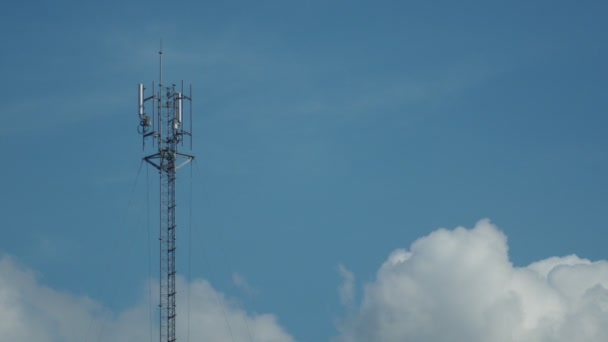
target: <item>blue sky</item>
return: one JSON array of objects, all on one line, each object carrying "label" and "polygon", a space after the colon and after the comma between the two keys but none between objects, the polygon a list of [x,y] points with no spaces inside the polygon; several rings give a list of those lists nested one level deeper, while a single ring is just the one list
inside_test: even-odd
[{"label": "blue sky", "polygon": [[[608,50],[605,43],[607,4],[601,1],[474,2],[426,1],[322,1],[126,2],[37,1],[4,3],[0,16],[2,42],[0,100],[0,144],[3,148],[0,251],[36,273],[41,285],[75,296],[87,296],[118,313],[142,300],[142,289],[156,268],[155,172],[143,168],[138,175],[142,150],[137,132],[136,85],[157,80],[159,39],[164,39],[164,79],[194,84],[194,167],[179,173],[180,272],[187,270],[188,247],[191,243],[191,277],[205,279],[249,313],[270,312],[277,316],[281,326],[298,341],[325,341],[339,334],[335,323],[347,314],[339,298],[340,264],[356,274],[355,302],[362,300],[364,284],[371,283],[389,254],[442,227],[473,226],[481,218],[489,218],[507,235],[510,259],[517,268],[553,256],[575,255],[592,260],[606,260],[605,212],[608,205],[607,103],[605,93]],[[152,236],[148,239],[146,181],[151,185]],[[188,242],[189,192],[192,181],[192,237]],[[150,271],[148,245],[152,248]]]}]

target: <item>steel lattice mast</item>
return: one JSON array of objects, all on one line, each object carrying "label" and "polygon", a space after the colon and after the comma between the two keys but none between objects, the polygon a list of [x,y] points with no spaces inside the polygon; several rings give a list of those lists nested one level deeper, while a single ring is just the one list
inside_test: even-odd
[{"label": "steel lattice mast", "polygon": [[[192,93],[191,85],[189,91],[189,96],[184,95],[183,81],[179,92],[174,84],[164,87],[162,79],[162,46],[159,55],[159,83],[157,89],[152,83],[152,95],[146,97],[144,84],[139,84],[139,117],[140,121],[139,132],[143,136],[142,149],[146,150],[146,141],[152,140],[152,147],[157,148],[157,152],[146,156],[143,159],[159,171],[160,211],[159,219],[160,233],[159,239],[160,243],[160,299],[159,308],[160,342],[176,342],[176,290],[175,286],[176,264],[176,171],[182,166],[192,161],[194,156],[178,152],[178,148],[184,146],[184,138],[189,137],[189,147],[192,148],[192,109],[191,105]],[[185,125],[184,110],[185,105],[189,106],[188,130],[184,129]],[[147,101],[152,101],[152,116],[147,114],[145,109]]]}]

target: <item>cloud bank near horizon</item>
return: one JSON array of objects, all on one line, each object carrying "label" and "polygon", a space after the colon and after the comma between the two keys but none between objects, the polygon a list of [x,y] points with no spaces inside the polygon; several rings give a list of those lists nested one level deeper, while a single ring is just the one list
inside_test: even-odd
[{"label": "cloud bank near horizon", "polygon": [[[7,340],[48,342],[55,341],[74,342],[93,341],[143,342],[157,339],[158,333],[157,313],[153,314],[153,325],[150,324],[150,304],[143,302],[122,312],[114,313],[88,297],[77,296],[52,289],[41,284],[33,272],[20,265],[11,257],[5,256],[0,258],[0,336]],[[242,309],[234,299],[227,298],[204,280],[195,280],[190,283],[190,305],[184,295],[178,298],[177,313],[180,318],[177,322],[178,340],[186,341],[188,328],[187,311],[190,306],[190,327],[189,336],[192,340],[274,342],[294,342],[293,338],[280,326],[275,316],[270,314],[251,314]],[[178,292],[187,293],[187,282],[179,276],[176,283]],[[158,293],[158,285],[150,283],[153,288],[153,293]],[[141,294],[148,293],[149,287]],[[157,303],[153,303],[154,309]]]},{"label": "cloud bank near horizon", "polygon": [[[433,342],[445,341],[464,342],[542,342],[599,341],[608,340],[608,261],[593,262],[576,256],[552,257],[535,262],[525,267],[514,267],[508,258],[507,237],[488,220],[481,220],[473,228],[439,229],[417,240],[407,249],[394,250],[379,269],[375,280],[365,285],[359,301],[355,274],[343,265],[337,267],[344,282],[338,287],[339,299],[348,312],[338,323],[335,342],[404,341]],[[121,341],[141,342],[156,338],[158,332],[156,312],[150,322],[149,303],[144,301],[122,312],[113,312],[92,299],[59,291],[42,285],[34,273],[8,255],[0,258],[0,335],[8,340],[27,341]],[[237,301],[222,294],[203,279],[190,282],[190,338],[194,340],[213,340],[267,342],[295,342],[274,315],[249,313],[239,306]],[[180,295],[178,305],[178,340],[187,340],[187,298]],[[178,277],[178,292],[187,293],[187,281]],[[150,282],[153,293],[157,293],[156,282]],[[142,290],[142,298],[147,296],[149,288]]]},{"label": "cloud bank near horizon", "polygon": [[592,262],[574,255],[548,258],[523,267],[514,267],[508,257],[507,237],[487,219],[480,221],[471,230],[460,227],[453,230],[440,229],[414,242],[409,250],[401,249],[394,251],[380,268],[374,281],[365,285],[360,304],[338,323],[339,336],[333,339],[338,342],[401,341],[437,342],[442,341],[470,342],[503,341],[534,342],[608,341],[608,261]]}]

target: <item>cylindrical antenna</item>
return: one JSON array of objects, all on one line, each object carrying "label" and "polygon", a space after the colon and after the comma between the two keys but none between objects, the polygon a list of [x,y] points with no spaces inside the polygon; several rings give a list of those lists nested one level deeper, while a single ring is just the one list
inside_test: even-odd
[{"label": "cylindrical antenna", "polygon": [[190,149],[192,150],[193,131],[192,111],[192,84],[190,84],[189,104],[190,110],[190,133]]},{"label": "cylindrical antenna", "polygon": [[157,144],[158,144],[159,150],[159,152],[162,147],[163,141],[163,137],[162,106],[162,102],[163,98],[162,93],[162,88],[161,84],[159,84],[159,88],[157,100],[157,120],[158,136],[158,140]]},{"label": "cylindrical antenna", "polygon": [[180,92],[176,93],[176,117],[179,123],[182,123],[182,93],[178,93]]},{"label": "cylindrical antenna", "polygon": [[158,130],[158,143],[159,152],[162,147],[162,109],[162,98],[163,100],[162,91],[162,39],[160,40],[159,59],[159,88],[157,102],[157,107],[158,105],[157,112],[158,120],[157,124]]},{"label": "cylindrical antenna", "polygon": [[[185,131],[183,127],[186,126],[182,124],[181,132],[182,136],[181,142],[182,148],[184,145],[184,133]],[[181,80],[181,89],[180,98],[184,98],[184,82],[185,81]],[[180,111],[180,123],[182,120],[182,115]],[[181,102],[181,100],[179,101]],[[181,103],[179,104],[181,105]]]},{"label": "cylindrical antenna", "polygon": [[[155,84],[156,83],[152,82],[152,95],[153,99],[152,110],[152,132],[157,132],[155,131],[156,119],[156,113],[154,104],[155,94]],[[154,148],[156,141],[156,137],[155,133],[152,137],[152,141],[153,141],[152,145]]]},{"label": "cylindrical antenna", "polygon": [[141,83],[140,82],[138,89],[138,94],[139,112],[138,111],[139,115],[141,118],[144,114],[144,85]]}]

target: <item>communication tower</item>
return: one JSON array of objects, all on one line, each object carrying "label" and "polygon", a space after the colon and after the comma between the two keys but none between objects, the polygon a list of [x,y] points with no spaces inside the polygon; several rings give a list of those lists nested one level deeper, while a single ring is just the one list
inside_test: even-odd
[{"label": "communication tower", "polygon": [[[159,309],[160,342],[176,342],[176,289],[175,285],[176,267],[176,171],[193,160],[195,156],[179,152],[178,148],[184,148],[184,140],[188,140],[187,148],[192,149],[192,88],[190,84],[188,95],[185,95],[183,80],[179,88],[174,84],[164,86],[162,76],[162,44],[159,53],[159,81],[157,86],[152,82],[151,95],[147,95],[146,88],[140,83],[138,87],[138,107],[139,123],[138,131],[142,136],[142,149],[146,152],[146,142],[151,142],[150,149],[156,153],[147,155],[142,159],[158,170],[160,198],[159,209],[160,213],[159,217],[160,277],[160,296]],[[189,113],[187,119],[184,114],[186,106]],[[146,109],[151,107],[152,111],[150,115]]]}]

